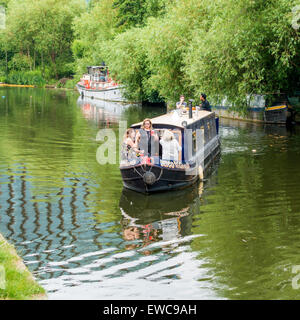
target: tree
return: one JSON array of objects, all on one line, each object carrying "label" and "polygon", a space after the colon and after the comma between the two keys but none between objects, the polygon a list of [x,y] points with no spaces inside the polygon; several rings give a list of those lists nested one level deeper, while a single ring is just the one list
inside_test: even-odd
[{"label": "tree", "polygon": [[[131,30],[126,30],[108,45],[118,51],[118,55],[107,56],[114,71],[126,84],[129,91],[139,85],[142,92],[149,90],[156,91],[168,101],[175,101],[180,93],[197,98],[203,90],[216,102],[226,97],[238,108],[246,107],[246,95],[254,93],[262,94],[270,92],[292,90],[299,88],[300,68],[299,54],[300,44],[299,31],[292,27],[292,8],[296,5],[296,1],[284,0],[255,0],[246,0],[242,2],[237,0],[219,0],[212,2],[208,0],[180,0],[166,6],[166,13],[155,18],[149,18],[136,28],[134,38]],[[128,64],[119,61],[128,61],[132,65],[138,65],[135,71],[140,74],[133,77],[124,77]],[[128,40],[131,46],[136,41],[134,53],[129,60],[123,58],[131,53],[124,43]],[[122,1],[123,6],[128,2]],[[118,49],[118,42],[122,44]]]},{"label": "tree", "polygon": [[167,2],[166,0],[114,0],[113,4],[113,8],[118,8],[117,22],[117,26],[124,26],[125,29],[132,27],[145,25],[147,18],[151,16],[157,16],[164,12],[165,7]]},{"label": "tree", "polygon": [[126,91],[129,99],[135,101],[146,100],[146,91],[144,85],[144,81],[147,77],[146,54],[141,40],[142,36],[143,30],[138,28],[132,28],[126,32],[118,35],[111,41],[107,42],[103,52],[104,58],[110,69],[110,73],[113,78],[126,86]]},{"label": "tree", "polygon": [[74,35],[71,27],[74,17],[80,14],[85,6],[84,0],[45,0],[41,1],[35,0],[31,1],[25,0],[21,2],[16,0],[12,0],[8,2],[7,15],[7,25],[5,31],[8,43],[11,49],[21,57],[25,54],[31,62],[29,68],[34,70],[39,63],[43,70],[46,63],[51,69],[50,75],[55,77],[64,76],[65,65],[72,59],[71,45]]},{"label": "tree", "polygon": [[188,48],[184,61],[186,74],[189,78],[195,92],[206,91],[214,96],[216,100],[228,96],[240,109],[247,94],[272,92],[280,90],[285,92],[289,89],[295,89],[296,82],[292,80],[294,76],[299,78],[299,54],[300,50],[299,33],[291,27],[291,9],[295,3],[286,0],[272,1],[255,1],[247,0],[242,2],[234,0],[218,1],[222,8],[215,7],[213,11],[215,17],[207,32],[195,32],[193,39]]},{"label": "tree", "polygon": [[75,34],[75,39],[72,45],[72,49],[75,56],[77,67],[77,73],[82,73],[85,69],[87,65],[95,64],[99,64],[103,59],[102,55],[103,47],[106,46],[105,42],[114,38],[120,31],[116,26],[116,22],[117,10],[112,7],[114,0],[101,0],[93,3],[92,9],[75,18],[72,27]]}]

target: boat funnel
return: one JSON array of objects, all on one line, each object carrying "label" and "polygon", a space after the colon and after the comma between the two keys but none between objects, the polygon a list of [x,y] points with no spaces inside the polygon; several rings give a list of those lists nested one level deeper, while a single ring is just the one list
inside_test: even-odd
[{"label": "boat funnel", "polygon": [[191,119],[193,117],[192,110],[192,104],[194,100],[190,99],[189,102],[189,118]]}]

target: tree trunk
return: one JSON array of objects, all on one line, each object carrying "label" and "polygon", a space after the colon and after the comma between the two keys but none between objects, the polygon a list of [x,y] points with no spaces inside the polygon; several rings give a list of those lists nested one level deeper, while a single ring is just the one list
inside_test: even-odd
[{"label": "tree trunk", "polygon": [[30,71],[32,71],[32,66],[30,53],[30,49],[28,47],[27,51],[27,55],[29,60],[30,66]]},{"label": "tree trunk", "polygon": [[33,64],[34,71],[36,68],[36,51],[34,50]]},{"label": "tree trunk", "polygon": [[56,65],[56,55],[54,51],[52,51],[50,57],[51,55],[51,60],[54,67],[54,70],[56,79],[58,79],[58,75]]},{"label": "tree trunk", "polygon": [[8,75],[8,55],[7,50],[5,50],[6,58],[6,78]]},{"label": "tree trunk", "polygon": [[42,69],[42,73],[43,79],[45,75],[44,74],[44,65],[43,52],[41,52],[41,59]]}]

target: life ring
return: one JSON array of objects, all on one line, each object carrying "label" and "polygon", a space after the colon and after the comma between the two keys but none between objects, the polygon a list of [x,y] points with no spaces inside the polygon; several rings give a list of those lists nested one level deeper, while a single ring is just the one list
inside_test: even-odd
[{"label": "life ring", "polygon": [[151,185],[155,183],[156,182],[156,178],[155,174],[149,171],[147,171],[143,176],[143,180],[146,184]]}]

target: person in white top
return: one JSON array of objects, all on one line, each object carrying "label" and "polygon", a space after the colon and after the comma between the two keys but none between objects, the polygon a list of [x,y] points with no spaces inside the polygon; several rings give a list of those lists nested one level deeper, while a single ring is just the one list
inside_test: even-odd
[{"label": "person in white top", "polygon": [[160,139],[160,143],[162,147],[162,160],[169,160],[178,161],[179,157],[179,153],[182,149],[175,137],[173,133],[169,130],[165,130],[161,140]]}]

